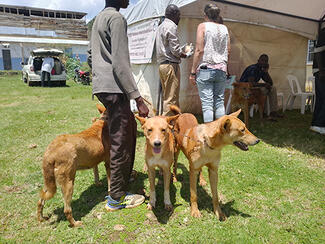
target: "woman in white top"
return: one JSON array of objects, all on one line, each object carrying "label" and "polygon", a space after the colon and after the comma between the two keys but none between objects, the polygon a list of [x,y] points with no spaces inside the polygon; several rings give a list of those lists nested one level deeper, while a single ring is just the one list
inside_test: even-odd
[{"label": "woman in white top", "polygon": [[205,22],[201,23],[197,28],[196,45],[193,62],[189,79],[195,86],[196,83],[198,90],[202,105],[203,117],[204,122],[210,122],[225,115],[224,100],[225,80],[226,82],[228,57],[230,49],[230,40],[228,30],[226,26],[219,23],[221,18],[219,15],[221,10],[216,5],[211,3],[206,5],[204,9],[204,15]]}]

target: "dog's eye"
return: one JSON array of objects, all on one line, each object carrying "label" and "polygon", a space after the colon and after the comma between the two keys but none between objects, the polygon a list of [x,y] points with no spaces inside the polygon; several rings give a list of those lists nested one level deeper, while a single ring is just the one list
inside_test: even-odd
[{"label": "dog's eye", "polygon": [[245,132],[245,128],[244,127],[241,131],[243,134]]},{"label": "dog's eye", "polygon": [[166,133],[166,129],[165,129],[160,130],[164,133],[165,131]]},{"label": "dog's eye", "polygon": [[152,132],[152,129],[148,129],[148,132]]}]

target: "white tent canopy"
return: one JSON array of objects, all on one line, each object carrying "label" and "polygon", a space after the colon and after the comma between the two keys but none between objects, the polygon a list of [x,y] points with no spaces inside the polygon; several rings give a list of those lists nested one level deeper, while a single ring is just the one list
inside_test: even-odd
[{"label": "white tent canopy", "polygon": [[213,1],[197,0],[140,0],[138,3],[128,10],[125,15],[129,25],[145,19],[163,16],[167,5],[174,4],[181,8],[181,13],[182,17],[201,18],[203,6],[208,2],[215,2],[221,10],[222,15],[225,20],[262,25],[297,33],[311,39],[315,39],[318,31],[320,21],[324,18],[325,12],[325,0],[312,0],[308,2],[304,0],[217,0]]},{"label": "white tent canopy", "polygon": [[[231,54],[229,58],[229,71],[239,79],[242,72],[247,66],[256,62],[260,54],[265,53],[269,55],[270,61],[270,73],[278,92],[283,92],[286,98],[289,92],[289,88],[286,77],[287,74],[295,74],[303,88],[306,76],[306,65],[307,43],[308,39],[315,39],[325,14],[325,0],[313,0],[309,2],[302,0],[238,0],[230,1],[217,0],[213,1],[203,0],[141,0],[124,13],[129,25],[129,31],[130,51],[133,71],[141,93],[156,106],[159,82],[158,65],[152,52],[155,31],[159,18],[164,15],[166,7],[170,4],[176,4],[181,9],[181,20],[178,26],[178,30],[181,43],[190,42],[195,43],[196,29],[203,18],[203,9],[206,4],[212,2],[216,3],[221,10],[221,15],[230,32],[231,42]],[[189,71],[192,63],[192,59],[184,59],[181,65],[181,80],[180,105],[182,110],[196,113],[200,112],[201,107],[196,88],[188,83]],[[132,56],[139,59],[132,60]]]}]

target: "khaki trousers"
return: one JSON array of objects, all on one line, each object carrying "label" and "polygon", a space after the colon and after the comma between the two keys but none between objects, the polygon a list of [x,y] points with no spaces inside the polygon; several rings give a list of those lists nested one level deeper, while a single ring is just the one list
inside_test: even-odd
[{"label": "khaki trousers", "polygon": [[161,82],[163,95],[163,115],[167,116],[174,115],[171,111],[169,107],[171,106],[169,105],[175,105],[179,107],[179,102],[180,80],[180,69],[179,64],[173,63],[169,63],[171,64],[160,64],[159,67],[159,74]]}]

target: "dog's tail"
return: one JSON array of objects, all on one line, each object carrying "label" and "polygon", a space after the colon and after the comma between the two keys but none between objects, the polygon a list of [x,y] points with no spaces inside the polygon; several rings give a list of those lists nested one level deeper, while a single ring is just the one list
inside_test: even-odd
[{"label": "dog's tail", "polygon": [[56,192],[57,188],[56,183],[54,169],[54,162],[48,161],[47,157],[44,157],[43,162],[43,171],[44,183],[44,187],[40,192],[40,198],[37,205],[37,217],[40,222],[44,220],[43,213],[43,209],[45,202],[45,200],[48,200],[52,198]]},{"label": "dog's tail", "polygon": [[176,114],[181,114],[181,111],[179,107],[175,105],[170,105],[170,110],[174,112]]},{"label": "dog's tail", "polygon": [[56,183],[54,171],[54,163],[47,162],[43,162],[43,171],[44,183],[44,187],[41,191],[40,194],[40,198],[43,200],[48,200],[52,198],[56,192],[57,188]]}]

